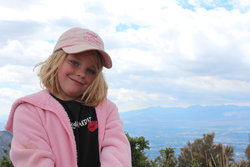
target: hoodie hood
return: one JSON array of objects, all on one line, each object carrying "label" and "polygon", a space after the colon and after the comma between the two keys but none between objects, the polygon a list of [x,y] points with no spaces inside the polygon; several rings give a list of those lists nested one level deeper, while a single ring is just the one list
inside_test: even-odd
[{"label": "hoodie hood", "polygon": [[[9,118],[5,127],[5,129],[11,132],[12,132],[13,126],[13,122],[14,116],[16,109],[19,105],[24,103],[28,103],[32,105],[40,108],[44,110],[50,111],[60,115],[65,114],[61,112],[56,112],[64,109],[49,93],[47,89],[44,90],[41,90],[40,92],[32,94],[26,96],[16,100],[13,104],[11,108],[11,112],[10,113]],[[62,116],[62,118],[65,118],[65,116]]]}]

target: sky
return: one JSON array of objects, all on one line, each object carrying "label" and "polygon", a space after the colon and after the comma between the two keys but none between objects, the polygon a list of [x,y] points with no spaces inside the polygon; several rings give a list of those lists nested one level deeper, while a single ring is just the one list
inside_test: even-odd
[{"label": "sky", "polygon": [[8,115],[12,104],[15,99],[41,90],[37,71],[34,66],[45,59],[50,55],[57,40],[62,33],[72,27],[80,27],[89,29],[99,34],[104,41],[106,51],[110,54],[113,62],[113,68],[103,70],[109,86],[108,98],[115,102],[121,112],[129,111],[157,106],[168,107],[185,107],[195,105],[239,105],[250,106],[250,0],[244,0],[125,0],[22,0],[0,0],[0,115]]}]

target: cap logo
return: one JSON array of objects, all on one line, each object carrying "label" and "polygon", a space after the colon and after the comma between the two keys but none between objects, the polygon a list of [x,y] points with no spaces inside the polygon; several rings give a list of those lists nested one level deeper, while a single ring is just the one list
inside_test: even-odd
[{"label": "cap logo", "polygon": [[89,32],[84,32],[83,35],[83,39],[90,44],[90,45],[95,46],[99,48],[103,48],[103,44],[102,42],[96,34]]}]

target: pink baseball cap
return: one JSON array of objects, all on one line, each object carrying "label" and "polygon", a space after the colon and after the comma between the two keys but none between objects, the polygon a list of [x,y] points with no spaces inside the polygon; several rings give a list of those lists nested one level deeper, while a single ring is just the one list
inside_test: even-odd
[{"label": "pink baseball cap", "polygon": [[95,50],[99,52],[102,57],[103,61],[103,66],[107,68],[111,68],[112,66],[112,61],[110,57],[104,50],[104,44],[102,40],[99,36],[99,35],[87,29],[84,29],[76,27],[77,28],[72,28],[63,33],[59,38],[56,44],[53,52],[58,51],[56,50],[62,49],[68,54],[76,54],[85,51],[91,50]]}]

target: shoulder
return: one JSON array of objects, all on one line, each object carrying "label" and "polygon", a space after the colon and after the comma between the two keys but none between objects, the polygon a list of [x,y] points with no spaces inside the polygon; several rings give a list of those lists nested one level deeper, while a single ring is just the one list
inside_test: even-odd
[{"label": "shoulder", "polygon": [[28,115],[29,117],[36,114],[38,110],[41,111],[43,110],[48,111],[54,111],[52,110],[58,111],[62,108],[58,102],[51,96],[47,90],[44,90],[37,92],[20,98],[15,101],[12,105],[11,109],[7,123],[5,127],[8,130],[12,130],[12,126],[14,117],[14,115],[24,115],[20,118],[22,118]]},{"label": "shoulder", "polygon": [[12,109],[16,108],[18,105],[22,104],[26,104],[34,106],[42,109],[51,111],[56,110],[60,110],[61,108],[61,106],[58,101],[51,96],[47,89],[45,89],[40,91],[26,96],[19,99],[15,101],[12,107]]},{"label": "shoulder", "polygon": [[95,108],[98,110],[110,111],[114,110],[118,110],[116,104],[107,98],[106,98]]},{"label": "shoulder", "polygon": [[[33,104],[41,101],[41,99],[43,99],[45,97],[46,91],[47,90],[44,90],[31,94],[24,96],[14,101],[14,103],[12,105],[12,110],[17,108],[19,105],[28,103],[29,104]],[[49,94],[48,92],[47,94]]]},{"label": "shoulder", "polygon": [[106,123],[120,120],[120,118],[117,106],[116,107],[115,103],[108,99],[104,99],[96,108],[96,112],[98,119],[98,121]]},{"label": "shoulder", "polygon": [[36,98],[35,98],[39,92],[33,94],[27,95],[16,100],[14,102],[11,107],[11,109],[8,120],[7,119],[7,123],[5,127],[5,128],[11,132],[12,132],[13,128],[14,118],[15,115],[15,119],[21,117],[23,119],[24,117],[25,121],[28,114],[29,118],[35,110],[33,103],[30,99],[33,99],[33,101],[36,101]]},{"label": "shoulder", "polygon": [[52,99],[48,91],[46,90],[41,90],[41,91],[31,94],[25,96],[18,99],[13,103],[11,108],[11,112],[17,110],[15,109],[19,107],[20,106],[36,106],[42,108],[46,107],[48,102],[52,100],[48,100],[51,99]]}]

